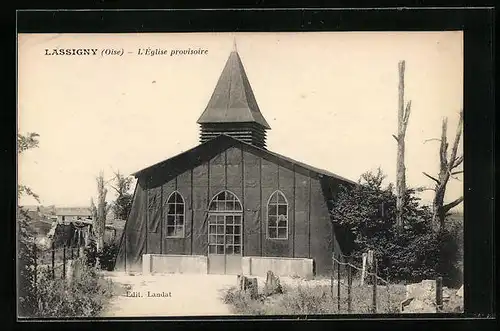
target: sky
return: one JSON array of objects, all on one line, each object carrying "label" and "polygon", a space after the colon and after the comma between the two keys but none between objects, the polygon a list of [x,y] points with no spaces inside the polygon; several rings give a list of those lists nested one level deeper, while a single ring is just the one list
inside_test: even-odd
[{"label": "sky", "polygon": [[[40,196],[42,205],[87,206],[97,194],[95,178],[101,170],[108,181],[116,170],[127,175],[196,146],[199,142],[199,128],[196,121],[206,107],[221,72],[235,42],[260,109],[270,126],[267,141],[268,149],[355,181],[365,172],[380,167],[387,176],[386,183],[395,182],[397,145],[392,135],[397,132],[398,86],[398,62],[405,59],[405,100],[413,102],[406,137],[406,174],[408,186],[433,187],[434,183],[421,173],[437,174],[439,165],[439,141],[427,140],[441,137],[441,120],[448,117],[448,141],[454,140],[460,110],[463,104],[463,35],[461,31],[442,32],[322,32],[278,33],[183,33],[115,34],[18,34],[18,133],[35,132],[39,134],[39,147],[25,152],[18,158],[18,182],[28,186]],[[57,48],[90,48],[123,50],[123,56],[47,56],[45,49],[51,51]],[[448,184],[446,201],[451,201],[463,194],[463,183],[460,177]],[[208,50],[204,55],[170,55],[171,50],[183,50],[187,48]],[[138,49],[167,49],[167,55],[138,55]],[[424,203],[432,202],[433,191],[426,191],[421,195]],[[21,197],[19,204],[37,204],[31,197]],[[115,198],[110,191],[108,200]]]}]

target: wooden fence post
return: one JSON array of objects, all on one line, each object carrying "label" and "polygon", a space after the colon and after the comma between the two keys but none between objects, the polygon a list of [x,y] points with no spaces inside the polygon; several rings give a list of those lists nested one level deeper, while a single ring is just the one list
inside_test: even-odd
[{"label": "wooden fence post", "polygon": [[362,254],[362,265],[361,278],[360,283],[362,287],[364,284],[364,280],[366,275],[367,257],[367,253],[366,252]]},{"label": "wooden fence post", "polygon": [[51,262],[52,278],[55,279],[55,245],[53,240],[52,244],[51,257]]},{"label": "wooden fence post", "polygon": [[64,279],[66,275],[66,245],[64,245],[63,248],[63,267],[62,278]]},{"label": "wooden fence post", "polygon": [[441,312],[443,307],[443,294],[442,277],[437,277],[436,280],[436,302],[437,312]]},{"label": "wooden fence post", "polygon": [[372,269],[372,280],[373,286],[372,305],[372,313],[376,313],[377,311],[377,263],[376,258],[374,253],[373,252]]},{"label": "wooden fence post", "polygon": [[352,292],[351,294],[352,286],[352,268],[350,265],[351,261],[352,263],[352,258],[349,258],[347,268],[347,276],[348,284],[347,293],[347,297],[348,313],[351,313],[352,311]]}]

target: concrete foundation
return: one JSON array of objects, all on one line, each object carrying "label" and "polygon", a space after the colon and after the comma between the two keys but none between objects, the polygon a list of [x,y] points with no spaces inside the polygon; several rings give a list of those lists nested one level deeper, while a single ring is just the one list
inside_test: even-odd
[{"label": "concrete foundation", "polygon": [[192,255],[155,254],[144,254],[142,258],[143,265],[142,266],[142,274],[147,275],[153,273],[164,273],[197,274],[207,274],[207,267],[208,265],[206,256]]},{"label": "concrete foundation", "polygon": [[262,276],[266,276],[267,272],[271,271],[278,276],[297,276],[308,279],[312,278],[314,276],[313,269],[313,260],[305,258],[266,257],[256,257],[249,256],[245,257],[242,257],[242,271],[244,275]]},{"label": "concrete foundation", "polygon": [[[313,269],[313,260],[305,258],[269,257],[247,256],[243,256],[241,262],[241,270],[244,275],[255,276],[266,276],[268,271],[272,271],[276,276],[297,276],[303,278],[309,279],[314,276]],[[142,257],[142,274],[146,275],[154,273],[208,274],[208,260],[207,256],[195,255],[154,254],[153,254],[144,254]]]}]

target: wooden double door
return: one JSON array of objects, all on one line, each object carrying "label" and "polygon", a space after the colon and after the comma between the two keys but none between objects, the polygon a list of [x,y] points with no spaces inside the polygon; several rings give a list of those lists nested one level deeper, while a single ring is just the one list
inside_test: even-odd
[{"label": "wooden double door", "polygon": [[237,274],[241,273],[242,251],[243,246],[242,235],[242,212],[213,212],[208,214],[208,274]]}]

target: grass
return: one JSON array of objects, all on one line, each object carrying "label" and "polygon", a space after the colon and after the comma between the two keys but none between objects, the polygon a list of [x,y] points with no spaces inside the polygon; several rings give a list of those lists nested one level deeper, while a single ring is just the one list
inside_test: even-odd
[{"label": "grass", "polygon": [[[232,287],[223,292],[223,301],[230,306],[233,313],[241,315],[308,315],[331,314],[368,314],[372,312],[373,286],[366,284],[362,286],[359,282],[353,282],[351,290],[351,312],[348,311],[348,293],[347,286],[341,282],[340,291],[340,310],[337,294],[338,289],[335,285],[332,293],[331,285],[311,285],[306,281],[299,285],[282,285],[284,294],[278,294],[268,297],[261,295],[253,301],[247,293],[239,291],[236,287]],[[400,312],[400,304],[406,297],[406,286],[401,284],[391,284],[387,286],[377,285],[377,308],[376,313],[383,314],[396,314]],[[443,301],[443,313],[458,313],[463,312],[463,298],[455,295],[456,290],[448,291],[449,298]]]},{"label": "grass", "polygon": [[[329,314],[344,314],[348,313],[347,287],[341,286],[340,297],[340,311],[338,308],[337,288],[335,288],[332,296],[330,285],[320,285],[312,286],[305,284],[306,285],[290,286],[283,285],[284,293],[266,297],[262,295],[256,300],[252,300],[247,293],[241,292],[235,287],[230,288],[223,294],[223,301],[231,306],[233,313],[243,315],[285,315],[289,314],[298,315]],[[379,286],[377,294],[377,313],[398,313],[400,303],[405,297],[405,286],[397,285],[391,286]],[[372,305],[372,287],[368,285],[362,286],[353,284],[351,292],[351,313],[370,313]]]},{"label": "grass", "polygon": [[71,281],[57,277],[53,279],[50,270],[44,270],[38,274],[37,280],[36,293],[30,292],[29,294],[32,298],[32,303],[26,312],[20,311],[20,316],[25,317],[47,318],[56,317],[92,317],[99,316],[102,311],[106,308],[112,296],[121,291],[121,287],[114,283],[110,280],[105,278],[94,268],[89,267],[82,263],[81,267],[74,276]]}]

